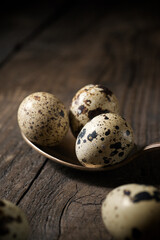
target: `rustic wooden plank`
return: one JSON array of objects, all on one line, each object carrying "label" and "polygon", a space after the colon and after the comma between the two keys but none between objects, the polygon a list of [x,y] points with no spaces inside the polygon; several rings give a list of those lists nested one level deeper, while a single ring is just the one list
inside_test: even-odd
[{"label": "rustic wooden plank", "polygon": [[0,7],[0,31],[1,35],[0,40],[0,66],[4,64],[9,60],[26,44],[36,37],[50,24],[58,17],[66,11],[65,8],[70,8],[70,0],[66,6],[65,2],[62,0],[60,1],[56,1],[52,2],[48,1],[39,1],[38,5],[33,1],[29,3],[27,2],[20,3],[15,1],[14,3],[7,3]]},{"label": "rustic wooden plank", "polygon": [[[134,129],[137,143],[143,145],[159,140],[160,121],[159,102],[160,98],[159,91],[160,84],[159,79],[159,60],[160,46],[158,41],[159,35],[159,23],[155,14],[149,19],[146,11],[145,15],[141,10],[135,16],[135,9],[131,8],[128,12],[113,8],[106,9],[86,8],[82,6],[75,11],[70,12],[43,32],[39,37],[26,46],[0,70],[1,84],[0,98],[1,102],[1,128],[2,134],[0,150],[2,160],[0,164],[1,188],[1,197],[5,197],[19,204],[26,212],[32,228],[32,233],[30,239],[111,239],[103,225],[100,214],[101,203],[108,192],[113,188],[123,183],[136,182],[150,183],[159,186],[160,181],[158,172],[160,166],[158,160],[159,152],[133,162],[126,166],[113,172],[92,174],[71,170],[53,163],[41,157],[27,146],[21,138],[16,122],[16,110],[23,97],[34,91],[40,90],[53,92],[65,102],[66,106],[69,106],[70,100],[76,91],[82,86],[89,83],[102,83],[109,86],[119,98],[123,115],[130,121]],[[3,161],[8,158],[8,164]]]},{"label": "rustic wooden plank", "polygon": [[[128,168],[124,168],[115,172],[100,176],[95,174],[94,176],[89,175],[89,177],[84,175],[79,179],[80,173],[75,172],[68,170],[68,177],[71,179],[68,187],[68,179],[64,175],[64,169],[60,170],[61,176],[52,179],[55,173],[55,163],[53,170],[50,166],[50,162],[45,166],[48,181],[51,185],[50,190],[43,192],[42,197],[44,201],[46,192],[49,194],[49,199],[47,202],[52,199],[53,205],[49,203],[45,205],[41,203],[39,206],[43,206],[42,215],[45,215],[47,220],[40,224],[40,227],[36,226],[33,231],[33,236],[44,236],[48,239],[52,238],[55,239],[109,239],[109,237],[104,229],[101,219],[100,214],[101,201],[111,188],[123,183],[134,182],[142,182],[155,184],[159,184],[158,172],[154,171],[159,168],[158,160],[152,167],[146,163],[138,165],[138,161]],[[138,126],[137,137],[138,143],[142,145],[159,138],[158,132],[156,135],[157,126],[159,126],[157,108],[154,108],[155,120],[152,116],[152,121],[157,124],[153,125],[155,134],[152,135],[153,139],[145,139],[145,131],[148,131],[146,124],[146,112],[148,108],[150,91],[150,87],[152,83],[150,79],[155,73],[154,62],[152,68],[148,69],[149,74],[146,81],[146,64],[142,62],[144,56],[148,58],[149,55],[152,62],[155,57],[155,51],[147,51],[143,46],[143,40],[146,36],[142,35],[140,40],[142,44],[137,43],[136,46],[131,45],[136,43],[131,39],[137,35],[136,29],[132,37],[127,36],[128,30],[132,31],[130,25],[123,31],[127,32],[124,37],[117,40],[111,37],[115,29],[110,29],[111,33],[108,34],[103,30],[99,36],[99,45],[94,41],[86,44],[86,38],[91,39],[90,34],[86,36],[82,46],[79,51],[80,43],[76,49],[76,53],[80,51],[86,60],[87,67],[79,65],[82,61],[72,62],[72,68],[78,71],[74,79],[78,79],[74,87],[78,89],[77,84],[85,84],[78,82],[82,75],[86,74],[85,79],[87,79],[85,83],[92,77],[92,81],[99,81],[95,75],[94,79],[92,74],[98,75],[101,71],[103,79],[102,83],[107,84],[116,90],[116,92],[120,99],[123,113],[129,118],[134,126],[134,130]],[[114,58],[115,65],[112,77],[112,83],[110,80],[111,76],[107,74],[112,62],[107,60],[107,55],[99,51],[101,46],[108,41],[107,37],[109,37],[111,43],[114,44],[112,49]],[[140,70],[135,73],[130,71],[135,71],[132,61],[130,59],[135,50],[135,57],[141,49],[140,59],[135,58],[135,64],[138,65],[138,59],[141,63]],[[58,198],[50,191],[56,192],[56,182],[61,180],[66,181],[60,186],[63,190],[63,198],[61,192]],[[32,200],[28,205],[28,199],[33,199],[32,194],[35,196],[34,199],[40,199],[34,191],[34,186],[28,193],[27,201],[24,198],[22,203],[26,202],[29,207]],[[156,78],[155,85],[156,97],[153,103],[157,106],[158,102],[158,96],[159,82],[158,80],[159,72],[156,72]],[[108,64],[107,72],[102,71],[106,66],[107,65],[99,66],[104,58]],[[147,27],[141,18],[135,21],[135,26],[140,19],[143,23],[140,30]],[[129,46],[124,44],[126,35],[131,46],[131,51]],[[37,180],[44,179],[46,174],[44,170]],[[68,69],[72,79],[73,70],[68,68],[64,71],[66,74]],[[145,100],[142,105],[144,109],[142,110],[139,104],[143,99],[145,94]],[[77,201],[78,196],[83,199],[82,203]],[[139,168],[135,175],[132,174],[133,170]],[[43,184],[34,183],[38,188]],[[117,16],[116,27],[120,20]],[[65,90],[63,98],[64,100],[67,94]],[[42,230],[41,226],[45,224],[46,228]],[[119,69],[119,75],[116,71],[117,65]],[[97,67],[96,71],[93,71],[95,64]],[[150,47],[155,48],[151,41]],[[86,67],[89,72],[83,72]],[[96,61],[92,62],[91,58],[95,59],[96,56]],[[59,89],[60,96],[63,89]],[[98,199],[98,204],[95,203],[95,199]],[[80,183],[87,179],[86,183]],[[49,204],[50,208],[46,215]],[[119,24],[121,26],[124,18]],[[34,206],[38,205],[38,200],[37,201]],[[71,53],[75,50],[70,49]],[[67,89],[67,83],[64,88]],[[136,105],[133,104],[136,99]],[[104,39],[105,34],[108,36]],[[142,53],[145,51],[146,56]],[[150,117],[148,111],[147,116]],[[36,218],[36,214],[32,215]],[[53,81],[56,85],[56,80]],[[51,175],[51,180],[48,179]],[[40,215],[37,212],[37,217]],[[69,48],[67,43],[67,50]],[[121,28],[118,30],[121,32]],[[99,179],[97,181],[93,179]],[[33,221],[31,216],[31,222]],[[119,47],[120,49],[117,54]],[[88,50],[86,54],[86,49]],[[122,45],[123,49],[121,50]]]}]

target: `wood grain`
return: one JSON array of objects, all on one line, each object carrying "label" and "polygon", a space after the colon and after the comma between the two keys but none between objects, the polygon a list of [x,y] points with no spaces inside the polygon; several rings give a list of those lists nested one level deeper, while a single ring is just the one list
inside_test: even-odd
[{"label": "wood grain", "polygon": [[[159,165],[159,149],[119,169],[105,173],[93,173],[81,172],[58,165],[41,156],[29,147],[23,140],[20,134],[16,116],[18,107],[23,98],[34,91],[47,91],[56,95],[69,107],[70,102],[76,91],[83,86],[90,83],[100,83],[106,85],[115,93],[119,100],[121,108],[121,113],[131,124],[134,130],[136,143],[141,147],[153,142],[160,142],[160,110],[159,106],[160,98],[160,25],[159,16],[155,6],[143,6],[135,3],[130,5],[124,4],[98,4],[95,0],[92,5],[89,0],[86,4],[81,3],[67,8],[63,7],[63,11],[54,17],[55,12],[49,7],[52,5],[45,5],[45,11],[40,7],[35,18],[34,11],[22,11],[18,13],[13,11],[10,20],[7,14],[3,16],[4,20],[9,19],[4,25],[1,21],[0,57],[0,104],[0,198],[5,198],[17,204],[25,211],[31,226],[31,232],[30,239],[51,240],[90,239],[94,240],[105,239],[111,240],[111,237],[103,225],[101,217],[101,204],[107,193],[115,187],[122,184],[134,182],[152,184],[160,188]],[[15,46],[20,43],[21,48],[15,51]],[[48,16],[50,20],[46,23]]]}]

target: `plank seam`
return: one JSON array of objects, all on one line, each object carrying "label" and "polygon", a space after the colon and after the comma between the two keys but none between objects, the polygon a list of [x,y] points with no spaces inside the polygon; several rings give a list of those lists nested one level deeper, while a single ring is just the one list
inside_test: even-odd
[{"label": "plank seam", "polygon": [[72,196],[68,199],[64,206],[60,215],[59,222],[59,231],[58,235],[57,240],[59,240],[61,235],[61,224],[63,215],[65,210],[67,206],[76,195],[78,192],[77,183],[76,186],[76,190]]},{"label": "plank seam", "polygon": [[22,200],[27,193],[30,189],[34,182],[38,177],[41,173],[43,169],[48,161],[48,160],[47,158],[37,172],[35,176],[32,180],[27,188],[17,202],[16,205],[19,205]]}]

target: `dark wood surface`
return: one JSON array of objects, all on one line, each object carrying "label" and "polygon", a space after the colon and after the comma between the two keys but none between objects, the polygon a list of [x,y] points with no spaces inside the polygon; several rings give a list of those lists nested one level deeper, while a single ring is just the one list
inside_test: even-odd
[{"label": "dark wood surface", "polygon": [[101,217],[101,204],[108,192],[119,185],[132,182],[152,184],[160,188],[160,149],[155,150],[119,169],[109,172],[92,173],[75,170],[59,165],[43,157],[26,144],[22,138],[17,123],[17,109],[22,99],[34,91],[47,91],[53,93],[63,101],[68,109],[71,100],[77,90],[89,83],[100,83],[105,85],[113,91],[119,100],[121,108],[121,113],[130,123],[134,130],[136,144],[141,147],[160,140],[160,20],[157,7],[154,2],[149,4],[127,3],[128,2],[110,4],[102,2],[89,2],[74,4],[61,2],[54,4],[48,1],[44,4],[29,3],[24,7],[20,6],[1,9],[0,34],[0,198],[5,198],[15,203],[25,211],[31,227],[30,239],[49,240],[68,240],[73,239],[110,240],[111,237],[103,225]]}]

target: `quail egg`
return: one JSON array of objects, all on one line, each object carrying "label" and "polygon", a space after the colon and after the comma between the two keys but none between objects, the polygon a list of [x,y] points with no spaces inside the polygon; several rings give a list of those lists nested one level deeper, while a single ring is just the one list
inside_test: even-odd
[{"label": "quail egg", "polygon": [[129,124],[119,115],[114,113],[104,113],[106,114],[101,114],[95,117],[83,127],[78,136],[76,142],[76,146],[75,148],[77,157],[81,164],[87,167],[103,167],[111,165],[116,164],[124,160],[130,152],[134,146],[133,131]]},{"label": "quail egg", "polygon": [[19,107],[18,112],[18,120],[19,126],[24,135],[31,141],[37,144],[44,146],[54,146],[60,143],[63,138],[66,134],[68,130],[69,126],[68,114],[62,102],[53,95],[49,93],[43,92],[36,92],[26,97],[22,102]]},{"label": "quail egg", "polygon": [[104,201],[102,205],[102,217],[104,224],[110,233],[115,239],[120,240],[133,240],[137,239],[144,240],[160,240],[160,192],[155,187],[151,186],[136,184],[127,184],[116,188],[109,193]]},{"label": "quail egg", "polygon": [[14,240],[12,239],[19,240],[26,240],[28,239],[29,231],[29,227],[28,222],[25,215],[21,209],[12,203],[6,200],[0,200],[0,239],[3,240]]},{"label": "quail egg", "polygon": [[117,99],[115,95],[107,88],[105,87],[106,86],[89,84],[84,87],[78,91],[74,97],[73,97],[69,113],[70,125],[73,135],[76,137],[84,125],[94,117],[100,114],[110,112],[119,113],[119,104]]}]

